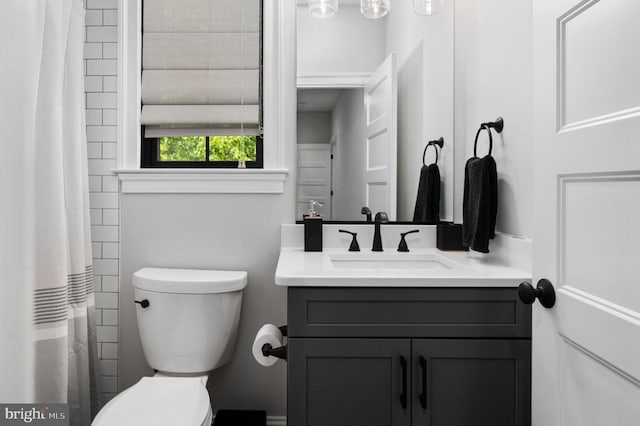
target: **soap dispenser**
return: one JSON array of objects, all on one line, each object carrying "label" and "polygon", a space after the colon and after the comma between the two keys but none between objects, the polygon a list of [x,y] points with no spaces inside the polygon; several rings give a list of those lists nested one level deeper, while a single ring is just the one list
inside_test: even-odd
[{"label": "soap dispenser", "polygon": [[310,201],[309,211],[303,215],[304,233],[304,248],[305,252],[321,252],[323,247],[322,234],[322,226],[323,222],[322,218],[315,209],[316,206],[320,207],[324,206],[314,200]]}]

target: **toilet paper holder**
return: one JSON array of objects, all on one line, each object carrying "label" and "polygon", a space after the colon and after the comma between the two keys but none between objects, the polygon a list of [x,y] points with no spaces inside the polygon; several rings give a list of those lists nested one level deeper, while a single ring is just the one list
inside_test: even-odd
[{"label": "toilet paper holder", "polygon": [[[287,345],[285,345],[275,348],[269,343],[265,343],[261,349],[263,356],[273,356],[280,359],[287,360]],[[288,330],[286,325],[278,327],[278,328],[282,334],[286,338]]]}]

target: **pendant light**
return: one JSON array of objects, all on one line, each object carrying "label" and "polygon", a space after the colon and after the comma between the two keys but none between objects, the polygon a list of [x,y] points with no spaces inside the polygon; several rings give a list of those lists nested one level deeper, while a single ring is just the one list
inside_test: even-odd
[{"label": "pendant light", "polygon": [[368,18],[375,19],[380,18],[386,15],[390,10],[390,0],[361,0],[361,12],[364,16]]},{"label": "pendant light", "polygon": [[338,0],[308,0],[308,6],[309,10],[314,17],[321,18],[327,18],[331,17],[337,13],[338,9]]},{"label": "pendant light", "polygon": [[414,0],[414,12],[419,15],[431,15],[439,12],[443,10],[444,6],[444,0]]}]

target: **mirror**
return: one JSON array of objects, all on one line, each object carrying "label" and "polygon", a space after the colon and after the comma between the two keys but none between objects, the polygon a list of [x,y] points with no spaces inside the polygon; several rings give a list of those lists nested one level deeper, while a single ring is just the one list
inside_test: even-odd
[{"label": "mirror", "polygon": [[[297,77],[298,91],[297,152],[297,221],[308,209],[311,198],[324,205],[315,209],[328,221],[359,221],[367,219],[361,212],[362,206],[368,206],[373,212],[385,210],[392,221],[413,222],[424,150],[428,141],[444,138],[444,146],[438,153],[438,166],[441,177],[439,219],[449,221],[453,219],[453,9],[449,3],[443,12],[430,16],[418,16],[413,11],[412,2],[394,2],[390,13],[382,19],[367,19],[361,14],[358,0],[340,0],[338,13],[331,18],[321,19],[311,16],[306,1],[298,1],[297,20]],[[424,162],[431,165],[435,160],[435,148],[429,147]]]}]

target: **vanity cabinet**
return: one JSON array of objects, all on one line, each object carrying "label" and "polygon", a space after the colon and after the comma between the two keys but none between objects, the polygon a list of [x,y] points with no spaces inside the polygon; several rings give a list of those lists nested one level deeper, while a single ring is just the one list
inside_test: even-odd
[{"label": "vanity cabinet", "polygon": [[516,288],[320,288],[288,287],[288,424],[292,426],[410,426],[530,426],[531,325],[531,307],[518,301]]}]

